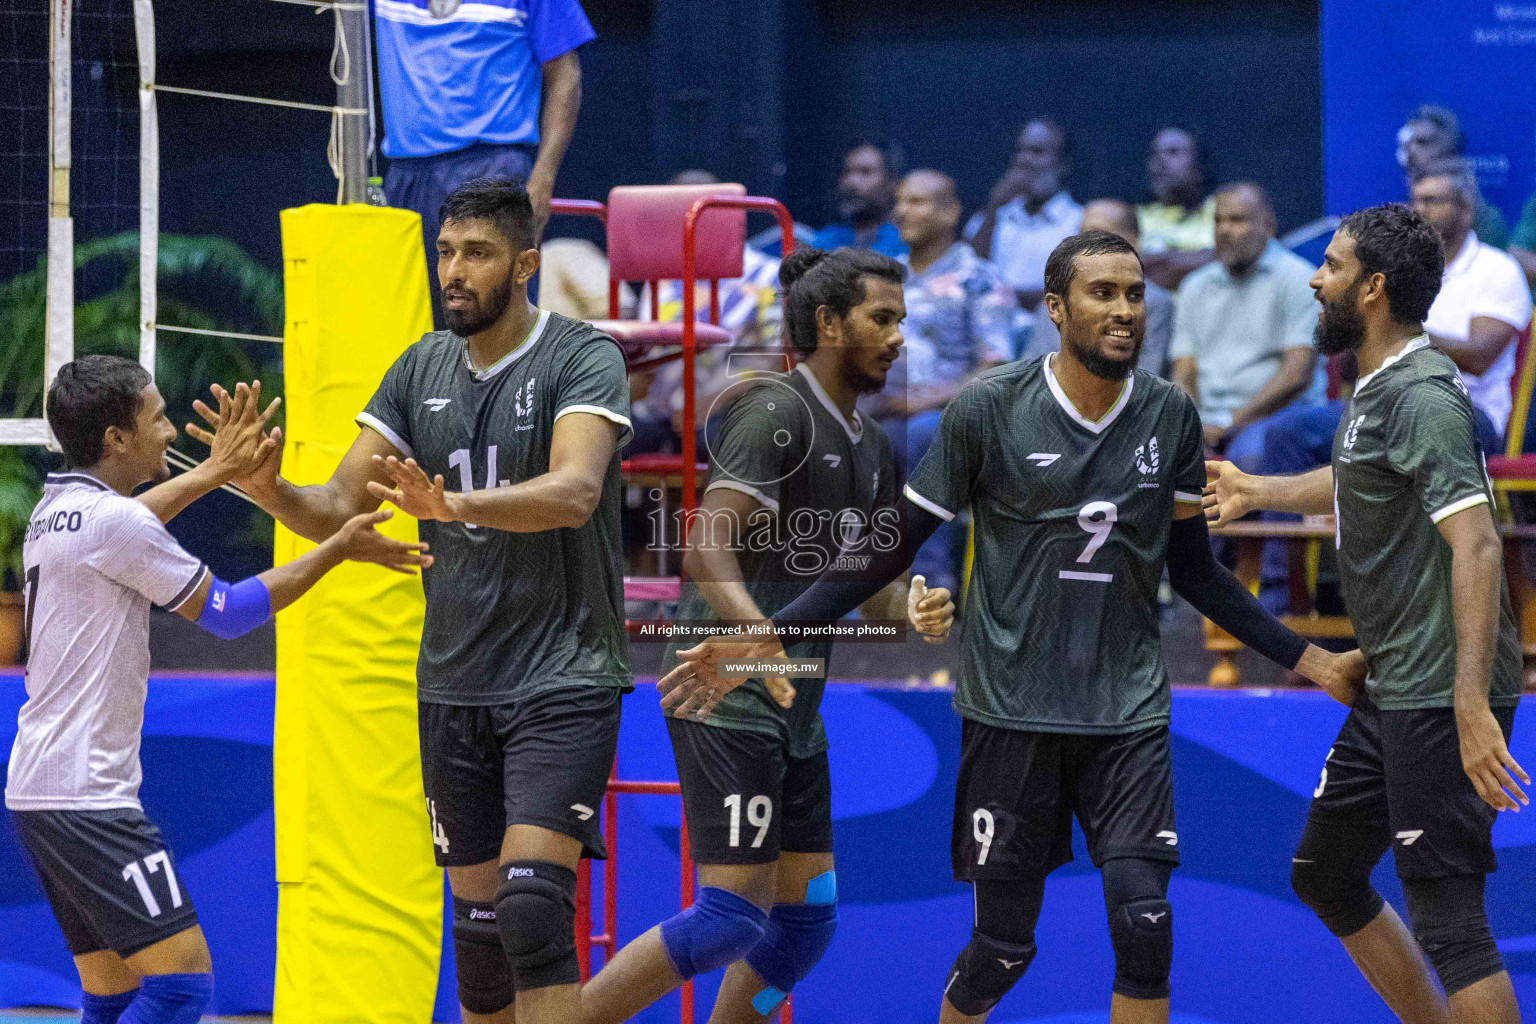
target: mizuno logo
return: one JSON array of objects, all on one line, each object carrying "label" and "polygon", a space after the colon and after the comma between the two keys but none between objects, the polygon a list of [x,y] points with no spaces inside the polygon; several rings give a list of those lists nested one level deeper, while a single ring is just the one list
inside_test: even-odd
[{"label": "mizuno logo", "polygon": [[1024,962],[1022,960],[1016,961],[1010,961],[1002,958],[998,958],[998,962],[1007,970],[1011,970]]},{"label": "mizuno logo", "polygon": [[1152,912],[1144,913],[1139,915],[1154,925],[1164,916],[1169,912],[1164,911],[1163,912],[1151,913]]},{"label": "mizuno logo", "polygon": [[1060,453],[1042,453],[1036,452],[1027,456],[1027,459],[1033,463],[1039,468],[1044,468],[1053,464],[1061,457]]},{"label": "mizuno logo", "polygon": [[841,456],[836,454],[828,453],[823,456],[823,459],[833,468],[837,468],[840,464]]},{"label": "mizuno logo", "polygon": [[432,398],[423,401],[423,405],[427,406],[431,412],[435,413],[440,411],[447,405],[451,403],[451,399]]},{"label": "mizuno logo", "polygon": [[1395,838],[1399,839],[1405,847],[1413,845],[1425,832],[1421,829],[1405,830],[1397,832]]},{"label": "mizuno logo", "polygon": [[214,593],[212,599],[213,608],[215,612],[222,613],[225,608],[227,597],[227,592],[221,590]]},{"label": "mizuno logo", "polygon": [[585,821],[591,818],[595,812],[592,808],[583,804],[577,803],[572,805],[570,809],[577,813],[579,820]]},{"label": "mizuno logo", "polygon": [[1177,846],[1178,842],[1178,838],[1176,832],[1169,830],[1166,830],[1156,833],[1156,838],[1163,839],[1166,845],[1173,846]]}]

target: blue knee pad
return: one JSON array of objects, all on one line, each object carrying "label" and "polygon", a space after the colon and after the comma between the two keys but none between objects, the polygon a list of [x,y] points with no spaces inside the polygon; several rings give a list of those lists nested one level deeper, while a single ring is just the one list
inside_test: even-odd
[{"label": "blue knee pad", "polygon": [[80,1024],[117,1024],[122,1014],[138,995],[138,988],[126,992],[110,995],[97,995],[87,992],[82,992],[82,1015]]},{"label": "blue knee pad", "polygon": [[119,1019],[118,1024],[197,1024],[211,1001],[213,990],[213,974],[197,974],[180,974],[148,975],[143,978],[138,995]]},{"label": "blue knee pad", "polygon": [[821,959],[831,944],[837,926],[836,885],[834,872],[828,871],[809,881],[805,904],[777,904],[771,911],[762,940],[745,955],[746,962],[770,987],[759,992],[752,1002],[758,1013],[768,1015]]},{"label": "blue knee pad", "polygon": [[705,885],[693,905],[661,924],[661,937],[672,964],[683,981],[716,970],[740,959],[763,938],[767,915],[753,903],[727,890]]}]

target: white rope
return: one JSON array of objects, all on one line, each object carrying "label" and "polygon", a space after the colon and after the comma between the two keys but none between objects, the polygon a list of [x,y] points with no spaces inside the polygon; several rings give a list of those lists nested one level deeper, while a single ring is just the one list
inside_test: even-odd
[{"label": "white rope", "polygon": [[139,163],[140,179],[139,234],[139,318],[140,324],[139,361],[154,379],[157,367],[157,339],[153,324],[158,314],[157,297],[158,277],[160,164],[157,99],[154,92],[156,73],[155,27],[152,0],[133,0],[134,22],[138,55],[140,126]]},{"label": "white rope", "polygon": [[[202,461],[173,448],[168,448],[166,453],[168,461],[184,471],[195,469]],[[258,507],[256,502],[242,490],[232,484],[222,484],[219,489],[232,494]]]},{"label": "white rope", "polygon": [[182,333],[218,337],[222,337],[282,344],[285,339],[280,336],[273,336],[208,329],[202,329],[153,323],[147,323],[146,327],[151,330],[161,330]]},{"label": "white rope", "polygon": [[158,92],[166,92],[266,105],[331,113],[335,116],[365,116],[368,112],[361,108],[351,108],[258,97],[196,89],[155,84],[152,88]]},{"label": "white rope", "polygon": [[[330,77],[338,88],[347,83],[351,70],[351,58],[346,43],[342,10],[334,9],[333,51],[329,67]],[[343,128],[339,114],[333,112],[327,148],[327,156],[330,167],[337,182],[337,193],[336,202],[339,206],[345,199],[345,160]]]}]

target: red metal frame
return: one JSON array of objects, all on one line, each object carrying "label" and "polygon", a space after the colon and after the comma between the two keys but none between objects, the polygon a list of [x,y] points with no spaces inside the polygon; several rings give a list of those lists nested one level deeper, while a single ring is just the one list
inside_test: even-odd
[{"label": "red metal frame", "polygon": [[[608,781],[603,802],[603,829],[607,858],[603,864],[602,931],[594,935],[591,908],[591,861],[582,859],[579,866],[576,900],[576,945],[582,980],[587,982],[591,975],[591,951],[594,946],[602,947],[604,964],[611,962],[619,947],[617,936],[617,917],[618,799],[619,794],[670,795],[681,796],[680,784],[672,782],[620,780],[614,773]],[[684,815],[680,821],[680,907],[685,910],[694,901],[694,872],[686,820]],[[695,1024],[693,986],[691,979],[680,988],[680,1024]],[[792,1024],[792,999],[787,997],[781,1009],[780,1024]]]}]

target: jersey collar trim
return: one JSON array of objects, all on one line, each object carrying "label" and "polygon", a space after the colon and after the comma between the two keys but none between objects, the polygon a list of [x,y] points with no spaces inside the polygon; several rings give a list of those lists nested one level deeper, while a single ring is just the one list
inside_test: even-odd
[{"label": "jersey collar trim", "polygon": [[526,340],[490,367],[482,371],[476,371],[470,361],[467,340],[463,350],[464,363],[476,381],[484,382],[494,377],[526,353],[538,342],[545,330],[550,314],[549,310],[541,310],[539,318]]},{"label": "jersey collar trim", "polygon": [[1358,379],[1355,388],[1355,394],[1359,394],[1361,390],[1390,366],[1414,352],[1428,347],[1431,342],[1427,333],[1411,339],[1397,354],[1387,357],[1376,370]]},{"label": "jersey collar trim", "polygon": [[1135,375],[1128,376],[1124,382],[1120,395],[1108,411],[1097,421],[1089,419],[1081,414],[1061,387],[1052,368],[1055,353],[1049,353],[1043,361],[1043,370],[1049,389],[1060,406],[1076,423],[1095,434],[1102,434],[1118,417],[1128,403],[1132,393]]},{"label": "jersey collar trim", "polygon": [[68,471],[61,473],[49,473],[46,478],[46,484],[60,486],[74,484],[85,485],[103,491],[111,491],[110,487],[98,479],[86,473],[75,471]]},{"label": "jersey collar trim", "polygon": [[856,444],[862,439],[863,423],[859,412],[855,408],[852,424],[844,417],[841,411],[827,394],[816,377],[803,362],[794,368],[805,376],[813,393],[823,407],[839,422],[850,440]]}]

